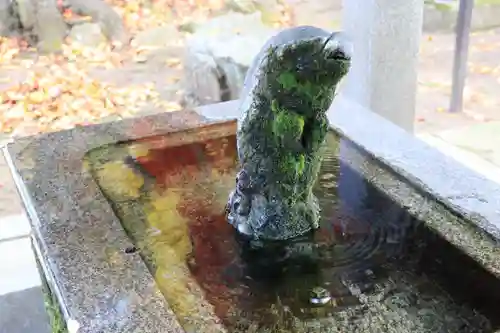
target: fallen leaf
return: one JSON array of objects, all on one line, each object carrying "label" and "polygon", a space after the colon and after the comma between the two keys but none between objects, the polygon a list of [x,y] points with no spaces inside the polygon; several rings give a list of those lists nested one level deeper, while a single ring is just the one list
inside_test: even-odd
[{"label": "fallen leaf", "polygon": [[139,63],[146,63],[148,60],[147,56],[143,55],[140,55],[136,56],[133,60],[134,62]]},{"label": "fallen leaf", "polygon": [[168,58],[165,62],[165,64],[169,67],[179,67],[181,64],[181,60],[177,58]]},{"label": "fallen leaf", "polygon": [[39,104],[45,101],[46,97],[46,95],[41,91],[34,91],[27,96],[27,102],[37,104]]},{"label": "fallen leaf", "polygon": [[481,66],[478,71],[478,73],[483,74],[491,74],[494,70],[494,68],[493,67],[485,66]]},{"label": "fallen leaf", "polygon": [[[124,47],[116,50],[106,42],[94,47],[88,47],[77,42],[68,40],[63,46],[61,54],[37,55],[26,59],[18,55],[27,51],[34,52],[34,47],[29,47],[25,41],[15,38],[0,37],[0,61],[2,70],[8,70],[28,72],[28,76],[20,83],[10,82],[11,74],[0,77],[0,83],[9,83],[6,91],[0,91],[0,132],[11,133],[18,127],[24,132],[22,124],[26,123],[40,132],[70,128],[77,125],[93,124],[104,120],[135,116],[140,111],[147,107],[159,108],[163,111],[174,111],[183,109],[178,101],[183,92],[180,86],[172,100],[168,101],[162,100],[154,84],[127,84],[126,88],[93,79],[91,75],[93,69],[118,69],[133,61],[141,63],[146,61],[144,50]],[[150,7],[139,1],[107,0],[122,18],[132,36],[139,31],[161,26],[166,23],[178,25],[184,22],[197,22],[202,21],[213,15],[215,9],[224,5],[222,0],[177,1],[155,0]],[[57,0],[64,17],[73,21],[82,22],[89,19],[64,8],[62,0]],[[291,19],[291,6],[282,6],[280,24],[289,24]],[[182,70],[182,59],[173,57],[165,59],[165,66]],[[181,81],[179,76],[165,78],[169,85]],[[181,47],[184,43],[182,38],[176,38],[172,43]]]}]

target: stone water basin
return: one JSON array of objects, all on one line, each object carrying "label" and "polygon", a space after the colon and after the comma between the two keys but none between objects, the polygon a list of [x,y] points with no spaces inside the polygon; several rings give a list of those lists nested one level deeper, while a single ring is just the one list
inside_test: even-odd
[{"label": "stone water basin", "polygon": [[[279,244],[270,243],[263,252],[252,252],[224,219],[224,208],[228,194],[234,185],[237,165],[234,120],[218,121],[209,120],[206,112],[182,112],[89,127],[22,140],[8,147],[7,155],[34,229],[33,241],[45,279],[60,306],[63,318],[78,332],[441,332],[496,332],[500,327],[496,306],[500,300],[497,240],[494,235],[453,207],[408,179],[333,127],[328,139],[324,160],[315,190],[322,207],[321,228],[309,237]],[[276,253],[286,253],[285,260],[272,261]]]},{"label": "stone water basin", "polygon": [[[350,142],[331,132],[316,190],[322,208],[322,224],[312,241],[298,241],[304,246],[318,246],[317,255],[276,268],[274,264],[249,262],[230,225],[225,221],[224,210],[228,194],[234,185],[237,170],[236,141],[233,124],[219,124],[214,135],[195,133],[178,133],[182,138],[202,136],[203,140],[190,139],[190,144],[182,144],[167,136],[100,147],[88,153],[86,158],[94,178],[108,200],[157,281],[159,287],[184,329],[189,332],[391,332],[483,332],[492,331],[494,308],[475,303],[474,291],[467,290],[468,280],[452,283],[456,278],[442,266],[445,260],[451,265],[466,265],[459,250],[453,248],[429,226],[416,218],[389,197],[357,169],[361,168],[375,178],[396,181],[396,177],[373,159],[366,156]],[[436,214],[425,201],[414,200],[412,209],[426,216]],[[325,304],[317,305],[310,299],[317,290],[326,294]]]}]

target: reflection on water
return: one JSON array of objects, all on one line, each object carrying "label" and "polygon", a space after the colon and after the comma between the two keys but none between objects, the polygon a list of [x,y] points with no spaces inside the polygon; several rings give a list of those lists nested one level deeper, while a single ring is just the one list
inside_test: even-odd
[{"label": "reflection on water", "polygon": [[228,194],[235,184],[236,164],[235,137],[229,137],[168,149],[156,144],[154,150],[148,142],[122,144],[100,148],[89,153],[88,160],[97,182],[112,204],[124,227],[141,252],[166,299],[187,332],[486,332],[490,330],[488,320],[468,306],[459,304],[419,268],[420,250],[425,246],[425,237],[415,237],[416,225],[411,216],[362,178],[356,169],[368,160],[346,142],[341,143],[332,133],[315,191],[322,209],[321,227],[318,231],[287,243],[265,243],[258,247],[235,234],[233,229],[225,220],[223,214]]}]

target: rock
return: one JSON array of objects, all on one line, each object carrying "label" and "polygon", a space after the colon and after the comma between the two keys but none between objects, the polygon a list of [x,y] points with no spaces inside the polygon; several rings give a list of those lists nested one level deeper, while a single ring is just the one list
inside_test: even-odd
[{"label": "rock", "polygon": [[69,38],[73,41],[77,42],[82,45],[87,46],[96,47],[103,43],[107,40],[103,33],[99,24],[95,23],[82,23],[84,24],[75,25],[71,30],[69,34]]},{"label": "rock", "polygon": [[99,24],[103,35],[116,47],[125,46],[130,40],[128,33],[123,25],[123,21],[119,14],[106,1],[100,0],[72,0],[66,2],[72,12],[82,16],[90,16],[94,22]]},{"label": "rock", "polygon": [[195,22],[191,21],[187,21],[179,25],[179,31],[189,33],[194,33],[196,29],[197,26]]},{"label": "rock", "polygon": [[202,105],[215,103],[223,101],[238,99],[242,88],[245,75],[252,62],[253,58],[257,55],[260,49],[268,39],[278,32],[274,29],[267,27],[261,20],[261,14],[257,12],[249,15],[231,12],[225,15],[216,17],[198,26],[193,34],[186,42],[186,47],[184,63],[184,76],[188,105]]},{"label": "rock", "polygon": [[132,41],[132,45],[136,47],[145,48],[151,48],[155,49],[160,48],[165,48],[170,46],[176,43],[180,38],[180,34],[176,27],[173,25],[168,24],[163,26],[157,27],[143,31],[138,33]]}]

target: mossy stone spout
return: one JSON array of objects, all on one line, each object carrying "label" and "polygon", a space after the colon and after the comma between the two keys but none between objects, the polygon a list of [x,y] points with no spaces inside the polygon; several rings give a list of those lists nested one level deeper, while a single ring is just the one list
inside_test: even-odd
[{"label": "mossy stone spout", "polygon": [[237,144],[240,169],[236,181],[236,187],[229,197],[227,208],[227,219],[239,232],[253,239],[272,240],[283,240],[306,234],[319,226],[319,205],[312,191],[322,159],[322,149],[328,129],[327,109],[331,106],[338,83],[347,74],[350,64],[350,52],[342,33],[330,33],[316,27],[304,26],[284,30],[269,40],[254,61],[246,76],[240,106],[242,116],[238,123]]}]

